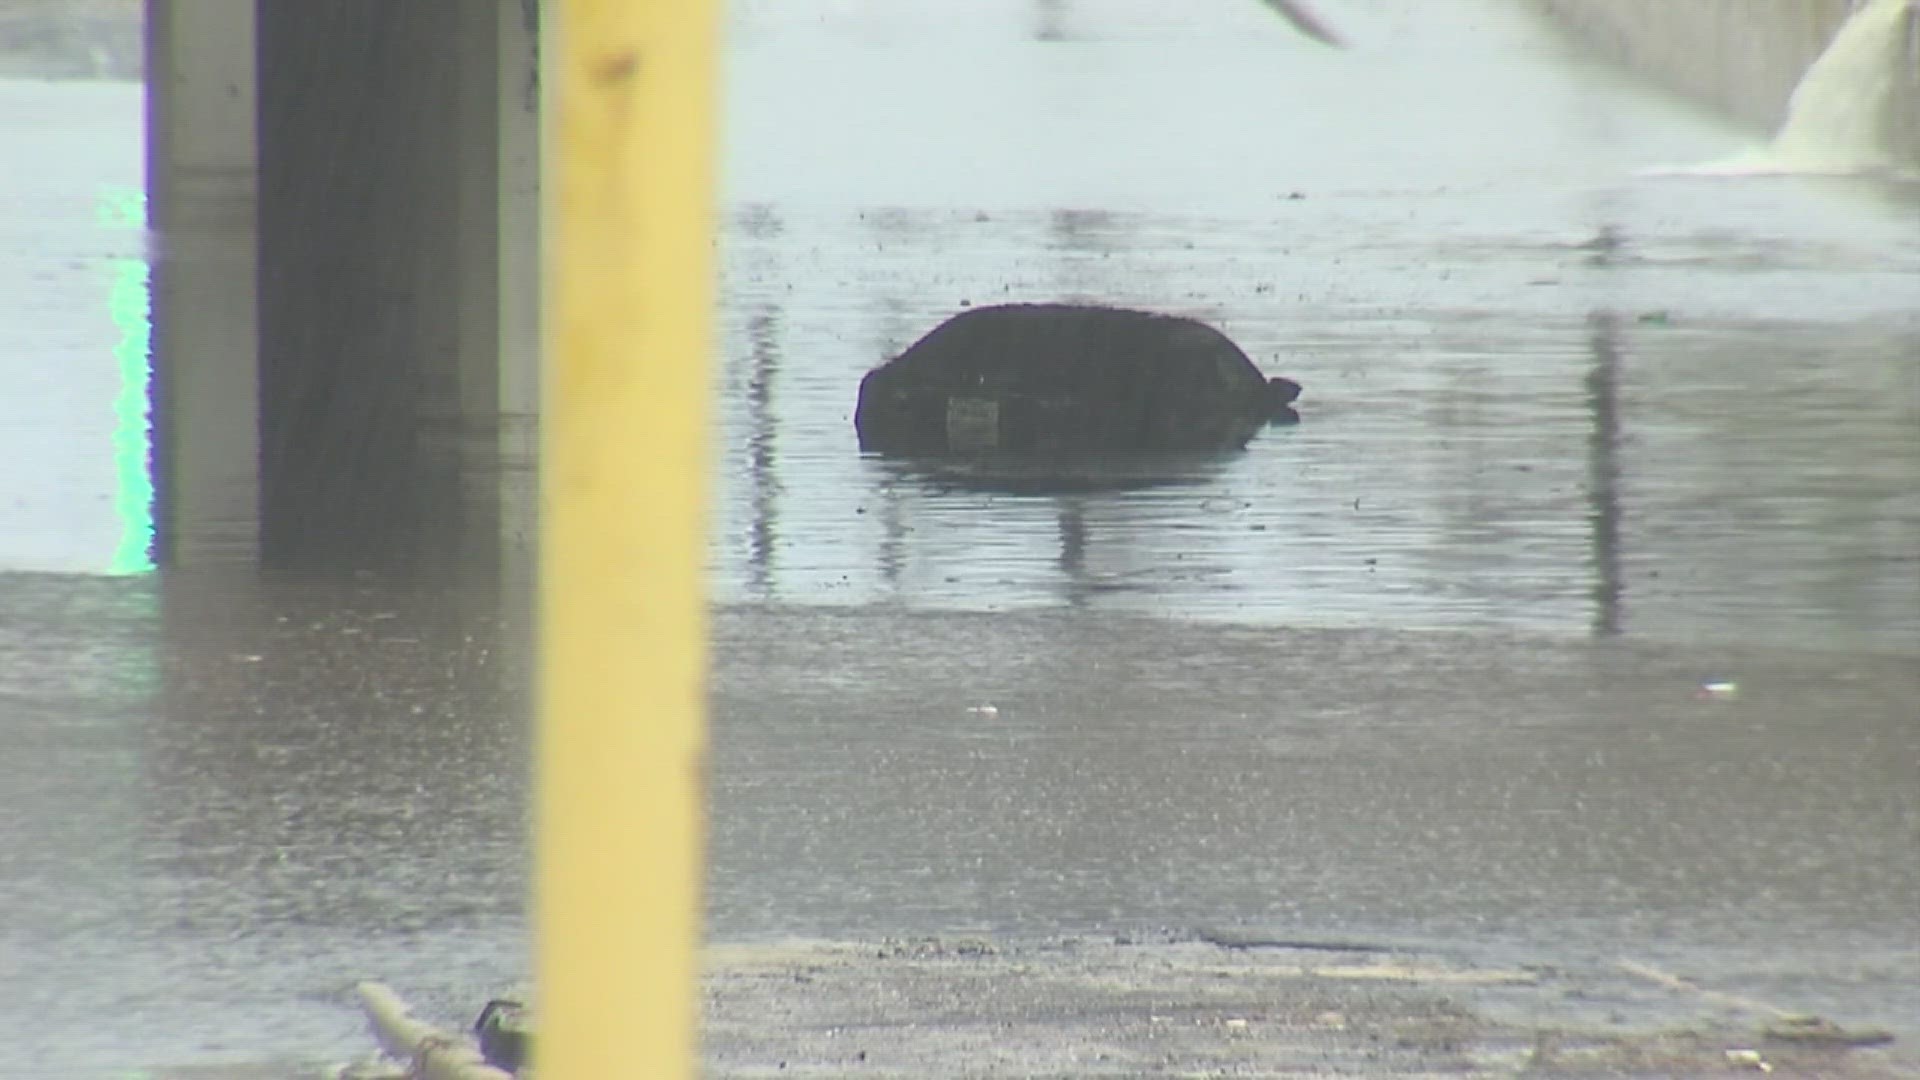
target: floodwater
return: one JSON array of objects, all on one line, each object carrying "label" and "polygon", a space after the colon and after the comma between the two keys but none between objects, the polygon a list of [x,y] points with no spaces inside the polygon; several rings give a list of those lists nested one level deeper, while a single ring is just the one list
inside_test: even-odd
[{"label": "floodwater", "polygon": [[[1635,178],[1639,171],[1725,156],[1738,142],[1592,70],[1569,69],[1554,40],[1501,6],[1355,5],[1352,54],[1317,49],[1251,3],[1201,15],[1111,4],[1040,7],[1025,26],[1017,6],[964,32],[899,14],[784,19],[737,38],[734,60],[724,414],[730,434],[716,580],[722,596],[788,602],[932,604],[984,609],[1053,604],[1229,620],[1501,626],[1913,647],[1920,644],[1920,273],[1919,195],[1859,183]],[[853,386],[862,372],[965,304],[1055,298],[1105,300],[1213,320],[1269,370],[1304,382],[1303,425],[1258,438],[1244,455],[1163,466],[1146,489],[1025,497],[848,453]],[[779,133],[820,128],[817,117],[850,117],[804,149]]]},{"label": "floodwater", "polygon": [[[979,931],[1031,935],[1254,927],[1380,935],[1542,963],[1663,962],[1721,988],[1920,1035],[1920,962],[1920,190],[1904,180],[1660,175],[1736,155],[1750,139],[1585,62],[1519,6],[1497,0],[1325,2],[1353,50],[1321,50],[1252,3],[1186,8],[1128,0],[910,5],[737,4],[729,44],[716,510],[711,932],[718,938]],[[345,989],[379,976],[448,1020],[526,975],[525,616],[513,594],[456,571],[432,580],[261,574],[235,567],[116,577],[142,527],[127,465],[125,284],[144,248],[123,207],[140,180],[138,88],[0,82],[0,636],[0,970],[32,973],[0,1023],[0,1043],[48,1076],[346,1057],[366,1046]],[[1270,371],[1305,383],[1301,425],[1264,432],[1240,455],[1081,462],[1067,478],[864,459],[850,424],[857,376],[963,305],[1062,297],[1134,304],[1210,319]],[[1700,697],[1702,680],[1736,680],[1734,698]]]}]

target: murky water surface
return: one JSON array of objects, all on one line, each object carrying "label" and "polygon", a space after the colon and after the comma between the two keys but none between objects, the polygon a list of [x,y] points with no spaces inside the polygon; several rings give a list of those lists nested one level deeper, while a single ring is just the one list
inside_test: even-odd
[{"label": "murky water surface", "polygon": [[[722,598],[1000,608],[1058,604],[1233,620],[1520,626],[1542,629],[1920,646],[1920,206],[1915,192],[1854,182],[1635,178],[1650,167],[1724,155],[1736,142],[1561,56],[1555,40],[1497,6],[1354,5],[1351,55],[1315,49],[1249,3],[1200,17],[1120,5],[1040,7],[1025,42],[1017,9],[965,32],[905,16],[795,15],[739,36],[734,55],[723,412],[728,430],[716,572]],[[1268,369],[1304,382],[1303,422],[1217,461],[1119,464],[1117,490],[1022,495],[851,453],[853,388],[861,373],[964,305],[1065,297],[1180,311],[1216,322]]]},{"label": "murky water surface", "polygon": [[[1586,64],[1508,3],[1325,2],[1357,48],[1328,53],[1293,37],[1259,5],[1004,2],[966,7],[752,3],[735,10],[729,68],[717,505],[711,926],[718,937],[984,930],[1028,934],[1235,925],[1406,937],[1565,963],[1651,957],[1733,990],[1909,1029],[1920,1008],[1920,673],[1920,192],[1899,182],[1641,176],[1736,151],[1741,138]],[[525,974],[525,614],[473,579],[289,578],[233,570],[104,578],[132,531],[114,449],[125,373],[113,291],[142,242],[110,209],[139,179],[138,88],[5,83],[0,98],[1,175],[0,523],[0,970],[36,972],[0,1035],[50,1075],[120,1076],[137,1067],[342,1057],[364,1045],[345,987],[383,976],[448,1020]],[[1269,370],[1304,382],[1303,421],[1233,455],[1078,462],[1064,479],[1001,463],[932,468],[860,456],[850,422],[857,376],[966,303],[1088,298],[1194,314],[1219,324]],[[1696,698],[1703,679],[1736,679],[1733,701]]]}]

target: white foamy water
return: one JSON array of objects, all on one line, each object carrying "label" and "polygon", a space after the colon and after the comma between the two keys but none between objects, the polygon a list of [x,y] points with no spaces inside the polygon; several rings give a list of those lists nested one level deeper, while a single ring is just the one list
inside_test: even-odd
[{"label": "white foamy water", "polygon": [[1649,171],[1646,175],[1716,177],[1815,175],[1819,176],[1892,175],[1904,172],[1892,148],[1892,127],[1897,121],[1899,92],[1914,33],[1915,0],[1870,0],[1853,13],[1792,93],[1786,118],[1770,145],[1707,164]]},{"label": "white foamy water", "polygon": [[1913,0],[1872,0],[1856,11],[1804,77],[1792,96],[1787,118],[1772,144],[1772,156],[1782,163],[1825,172],[1888,168],[1894,164],[1888,143],[1901,73],[1906,60],[1915,9]]}]

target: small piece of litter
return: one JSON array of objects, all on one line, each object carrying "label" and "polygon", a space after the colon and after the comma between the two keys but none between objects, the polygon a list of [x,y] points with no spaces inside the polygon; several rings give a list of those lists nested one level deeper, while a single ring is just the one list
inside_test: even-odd
[{"label": "small piece of litter", "polygon": [[1766,1061],[1758,1051],[1750,1049],[1729,1049],[1725,1051],[1725,1056],[1729,1064],[1754,1068],[1764,1073],[1771,1073],[1773,1066]]},{"label": "small piece of litter", "polygon": [[1813,1045],[1854,1047],[1877,1045],[1893,1041],[1895,1037],[1891,1032],[1877,1028],[1847,1028],[1821,1017],[1809,1015],[1790,1015],[1779,1017],[1765,1026],[1761,1032],[1769,1040]]},{"label": "small piece of litter", "polygon": [[1736,699],[1739,694],[1739,688],[1737,683],[1732,681],[1716,681],[1702,682],[1695,694],[1696,699],[1728,701]]},{"label": "small piece of litter", "polygon": [[989,703],[979,705],[971,706],[966,711],[970,714],[985,717],[994,717],[998,715],[1000,711],[996,705]]}]

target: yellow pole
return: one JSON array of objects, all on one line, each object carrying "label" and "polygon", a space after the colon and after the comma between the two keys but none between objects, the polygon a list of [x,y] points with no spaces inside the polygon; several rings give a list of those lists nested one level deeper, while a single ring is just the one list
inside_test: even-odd
[{"label": "yellow pole", "polygon": [[709,340],[713,295],[712,212],[716,26],[714,0],[559,0],[556,135],[548,144],[552,234],[547,267],[550,295],[543,414],[537,888],[539,1071],[544,1080],[687,1077],[694,1069],[701,830],[705,625],[701,585]]}]

